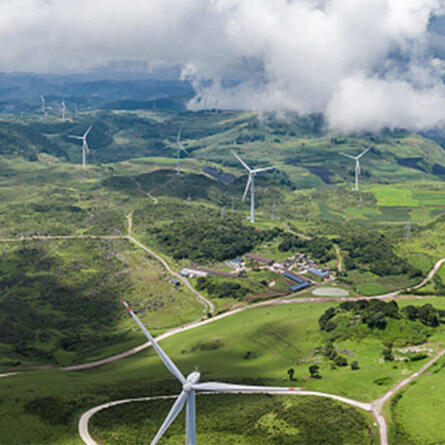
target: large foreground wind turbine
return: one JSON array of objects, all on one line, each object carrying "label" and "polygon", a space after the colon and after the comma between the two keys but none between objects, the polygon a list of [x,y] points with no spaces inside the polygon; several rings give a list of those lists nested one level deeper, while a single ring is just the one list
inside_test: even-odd
[{"label": "large foreground wind turbine", "polygon": [[372,148],[370,147],[357,156],[353,156],[342,152],[339,153],[344,156],[352,159],[355,160],[355,191],[359,191],[359,177],[361,173],[360,164],[359,159],[363,156]]},{"label": "large foreground wind turbine", "polygon": [[94,125],[90,125],[86,131],[83,136],[70,135],[69,137],[74,139],[81,140],[82,140],[82,167],[85,168],[86,164],[86,154],[90,152],[87,142],[87,137],[93,126]]},{"label": "large foreground wind turbine", "polygon": [[152,345],[168,370],[179,380],[182,385],[182,391],[176,400],[159,430],[150,445],[156,445],[165,432],[186,405],[186,445],[196,445],[196,411],[195,406],[196,392],[202,391],[206,392],[225,393],[272,393],[270,392],[285,393],[299,391],[303,391],[305,388],[271,387],[229,384],[225,383],[215,382],[199,383],[200,373],[196,371],[189,374],[186,378],[161,348],[147,330],[129,306],[125,300],[121,300],[130,314],[137,323]]},{"label": "large foreground wind turbine", "polygon": [[269,167],[264,168],[252,169],[234,152],[232,150],[232,153],[238,160],[248,171],[249,175],[245,190],[243,197],[243,202],[245,199],[250,185],[251,191],[251,205],[250,220],[253,224],[255,221],[255,197],[254,182],[256,174],[262,172],[277,168],[275,166]]}]

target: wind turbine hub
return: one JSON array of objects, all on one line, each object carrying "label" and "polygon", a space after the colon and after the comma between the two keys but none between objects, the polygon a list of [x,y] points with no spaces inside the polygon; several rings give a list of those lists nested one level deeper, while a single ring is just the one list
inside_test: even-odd
[{"label": "wind turbine hub", "polygon": [[183,386],[183,390],[188,393],[190,393],[192,390],[192,385],[194,385],[190,382],[186,382]]}]

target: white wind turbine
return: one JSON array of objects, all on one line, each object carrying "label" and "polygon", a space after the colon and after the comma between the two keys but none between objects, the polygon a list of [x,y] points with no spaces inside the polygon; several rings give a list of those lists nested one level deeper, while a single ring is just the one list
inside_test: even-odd
[{"label": "white wind turbine", "polygon": [[245,199],[250,185],[251,191],[251,205],[250,220],[253,224],[255,221],[255,197],[254,182],[256,174],[262,172],[277,168],[275,166],[269,167],[264,168],[252,169],[234,152],[232,150],[232,153],[244,167],[248,170],[249,174],[248,180],[246,186],[243,197],[243,202]]},{"label": "white wind turbine", "polygon": [[40,95],[42,107],[42,112],[44,116],[45,120],[47,116],[47,114],[45,102],[45,98],[43,94]]},{"label": "white wind turbine", "polygon": [[177,163],[176,174],[180,176],[180,160],[181,150],[185,152],[185,153],[189,155],[189,152],[186,150],[181,141],[181,138],[182,126],[180,126],[179,129],[176,141],[176,143],[174,143],[167,145],[167,147],[174,146],[178,147],[177,148]]},{"label": "white wind turbine", "polygon": [[354,190],[359,192],[359,177],[361,173],[360,162],[359,163],[360,158],[366,154],[372,147],[370,147],[357,156],[353,156],[342,152],[339,153],[344,156],[352,159],[355,160],[355,186]]},{"label": "white wind turbine", "polygon": [[151,442],[151,445],[156,445],[168,428],[186,405],[186,445],[196,445],[196,392],[202,391],[206,392],[227,393],[286,393],[305,390],[304,388],[276,387],[240,385],[215,382],[199,383],[200,374],[197,370],[185,377],[173,362],[160,347],[136,315],[131,309],[126,301],[122,299],[123,303],[130,314],[139,326],[154,348],[168,370],[178,379],[182,386],[182,391],[176,400],[166,418],[155,436]]},{"label": "white wind turbine", "polygon": [[66,106],[65,101],[63,98],[61,104],[62,120],[65,120]]},{"label": "white wind turbine", "polygon": [[85,168],[86,164],[86,154],[90,152],[87,142],[87,137],[93,126],[94,125],[90,125],[86,131],[83,136],[69,135],[69,137],[74,139],[81,140],[82,140],[82,167]]}]

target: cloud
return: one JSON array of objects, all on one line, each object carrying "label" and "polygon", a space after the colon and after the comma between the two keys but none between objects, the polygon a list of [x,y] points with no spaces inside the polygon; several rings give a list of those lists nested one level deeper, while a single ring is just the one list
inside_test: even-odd
[{"label": "cloud", "polygon": [[[417,130],[431,127],[445,121],[442,53],[440,49],[445,47],[441,15],[445,14],[445,0],[149,0],[0,0],[0,70],[53,71],[63,69],[79,71],[119,60],[144,60],[152,64],[178,65],[182,67],[182,76],[191,80],[198,94],[188,105],[193,109],[211,106],[229,108],[326,113],[330,127],[346,131],[377,130],[383,127],[405,127]],[[433,16],[437,16],[433,31],[428,27]]]}]

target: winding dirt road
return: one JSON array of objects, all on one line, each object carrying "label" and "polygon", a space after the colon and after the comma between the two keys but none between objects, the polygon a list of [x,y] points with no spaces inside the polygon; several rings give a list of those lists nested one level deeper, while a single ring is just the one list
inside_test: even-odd
[{"label": "winding dirt road", "polygon": [[441,265],[445,263],[445,257],[437,262],[436,263],[433,268],[428,275],[422,282],[417,285],[416,285],[409,289],[407,290],[416,290],[422,287],[430,281],[434,276],[437,272],[441,266]]},{"label": "winding dirt road", "polygon": [[387,423],[382,411],[385,404],[391,398],[399,391],[404,387],[417,378],[422,374],[442,357],[445,353],[445,349],[444,349],[419,369],[412,374],[408,377],[397,384],[393,388],[378,399],[372,402],[372,411],[378,423],[381,443],[381,445],[388,445],[387,430]]},{"label": "winding dirt road", "polygon": [[134,237],[128,234],[126,238],[145,251],[150,255],[156,258],[166,269],[170,274],[174,276],[186,286],[198,299],[204,307],[203,312],[204,314],[211,313],[213,314],[215,309],[213,303],[198,292],[190,283],[187,279],[172,269],[170,267],[166,261],[134,238]]}]

